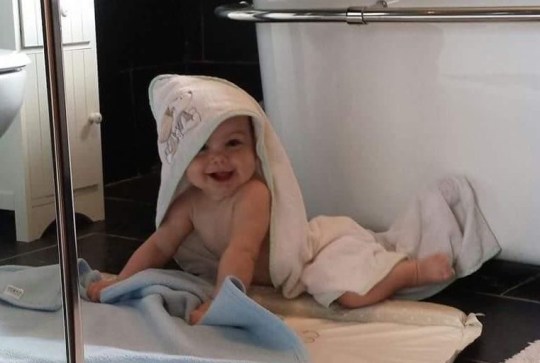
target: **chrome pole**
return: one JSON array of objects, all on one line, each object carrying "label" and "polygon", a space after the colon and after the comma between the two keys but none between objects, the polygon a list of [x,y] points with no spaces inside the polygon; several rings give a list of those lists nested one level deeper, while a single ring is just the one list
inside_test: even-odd
[{"label": "chrome pole", "polygon": [[84,356],[78,285],[78,273],[75,220],[68,131],[64,85],[63,58],[59,0],[41,0],[45,61],[47,78],[49,107],[49,118],[51,137],[55,190],[55,197],[57,232],[63,304],[64,328],[64,335],[66,344],[67,362],[72,363],[84,363]]},{"label": "chrome pole", "polygon": [[255,22],[347,22],[347,10],[322,9],[312,10],[257,10],[252,5],[244,2],[220,6],[215,9],[215,14],[220,17],[232,20]]},{"label": "chrome pole", "polygon": [[372,7],[368,8],[349,8],[347,23],[364,23],[366,24],[378,22],[433,22],[438,23],[443,22],[447,23],[466,22],[519,22],[540,21],[540,7],[444,7],[422,8],[383,8]]},{"label": "chrome pole", "polygon": [[233,20],[263,23],[288,22],[345,22],[349,24],[364,24],[384,22],[474,22],[523,22],[540,21],[540,7],[515,6],[509,7],[427,7],[395,8],[387,7],[385,1],[380,1],[374,5],[366,7],[352,7],[345,9],[314,9],[302,10],[298,9],[282,10],[273,10],[255,9],[252,5],[245,2],[220,6],[215,9],[215,14],[220,17]]}]

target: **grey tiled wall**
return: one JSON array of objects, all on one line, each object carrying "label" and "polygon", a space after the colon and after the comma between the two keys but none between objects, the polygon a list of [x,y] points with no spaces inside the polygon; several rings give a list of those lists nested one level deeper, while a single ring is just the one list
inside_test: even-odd
[{"label": "grey tiled wall", "polygon": [[213,10],[227,1],[203,0],[95,0],[101,112],[103,116],[102,133],[104,178],[107,183],[145,173],[158,162],[154,121],[148,108],[147,88],[149,81],[156,75],[164,73],[203,74],[227,78],[244,88],[257,99],[262,98],[254,24],[240,23],[217,18]]}]

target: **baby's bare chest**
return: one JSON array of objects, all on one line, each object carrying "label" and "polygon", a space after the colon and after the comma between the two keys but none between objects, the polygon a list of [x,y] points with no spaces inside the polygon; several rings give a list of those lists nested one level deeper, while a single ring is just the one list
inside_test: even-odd
[{"label": "baby's bare chest", "polygon": [[193,206],[192,221],[194,229],[198,233],[206,247],[217,256],[221,256],[227,247],[231,236],[232,223],[234,210],[234,200],[230,199],[218,203],[200,202]]}]

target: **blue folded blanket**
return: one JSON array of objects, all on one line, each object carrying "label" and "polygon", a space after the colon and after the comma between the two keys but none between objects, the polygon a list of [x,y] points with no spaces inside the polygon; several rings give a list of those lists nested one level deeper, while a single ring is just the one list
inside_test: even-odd
[{"label": "blue folded blanket", "polygon": [[[291,362],[309,362],[308,355],[298,337],[277,317],[246,296],[242,282],[232,277],[227,278],[207,313],[199,325],[191,326],[185,322],[191,311],[208,298],[213,287],[205,281],[180,271],[151,269],[139,273],[102,291],[102,303],[94,303],[86,300],[86,287],[90,282],[100,278],[98,271],[93,271],[84,260],[79,260],[82,326],[85,346],[85,362]],[[39,267],[15,266],[0,266],[0,361],[65,362],[65,347],[63,337],[59,266],[54,265]]]}]

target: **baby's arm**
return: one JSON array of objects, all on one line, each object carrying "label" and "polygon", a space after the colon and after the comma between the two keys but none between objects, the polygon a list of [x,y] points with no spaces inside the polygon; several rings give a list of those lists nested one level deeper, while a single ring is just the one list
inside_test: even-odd
[{"label": "baby's arm", "polygon": [[[230,243],[220,259],[217,279],[213,295],[217,294],[223,281],[227,276],[232,275],[240,279],[247,289],[251,284],[255,269],[255,264],[258,258],[261,247],[267,235],[270,221],[270,193],[265,184],[258,180],[252,180],[245,185],[241,192],[233,213]],[[190,323],[194,324],[198,322],[209,308],[211,301],[207,301],[190,314]]]},{"label": "baby's arm", "polygon": [[270,221],[270,193],[266,185],[258,180],[254,179],[245,185],[242,190],[233,212],[231,235],[229,245],[221,257],[218,270],[218,274],[214,293],[217,293],[224,279],[229,275],[233,275],[240,279],[248,289],[252,281],[255,269],[255,264],[258,258],[261,247],[267,235]]},{"label": "baby's arm", "polygon": [[190,216],[190,204],[186,197],[180,197],[172,204],[159,228],[138,248],[130,258],[116,279],[108,280],[103,280],[93,283],[88,286],[87,293],[90,300],[99,302],[101,290],[117,282],[125,279],[139,272],[149,268],[158,268],[164,266],[174,255],[179,246],[183,240],[193,229]]}]

